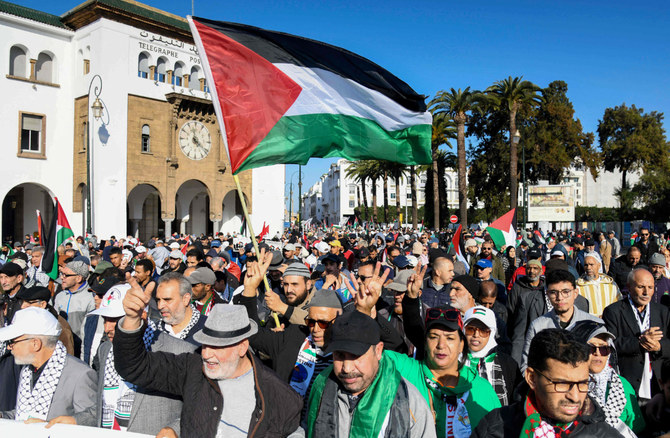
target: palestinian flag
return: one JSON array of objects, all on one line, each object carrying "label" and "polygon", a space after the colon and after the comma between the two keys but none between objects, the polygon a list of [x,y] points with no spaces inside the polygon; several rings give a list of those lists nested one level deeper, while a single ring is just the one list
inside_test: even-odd
[{"label": "palestinian flag", "polygon": [[538,245],[544,245],[546,242],[545,238],[542,232],[541,231],[536,229],[533,234],[533,241]]},{"label": "palestinian flag", "polygon": [[38,242],[41,247],[45,244],[46,236],[45,226],[40,210],[36,210],[37,219],[38,237]]},{"label": "palestinian flag", "polygon": [[61,245],[68,239],[74,236],[73,230],[71,228],[63,210],[57,198],[55,198],[55,204],[54,212],[46,239],[44,244],[45,248],[44,254],[41,261],[40,268],[43,271],[53,280],[57,279],[59,274],[58,265],[58,255],[57,248]]},{"label": "palestinian flag", "polygon": [[465,265],[466,273],[469,273],[470,267],[465,256],[465,252],[464,241],[462,235],[462,224],[460,224],[454,235],[452,239],[452,244],[456,254],[458,260],[460,261]]},{"label": "palestinian flag", "polygon": [[431,117],[423,98],[404,82],[371,61],[341,48],[297,36],[239,24],[187,17],[201,59],[220,126],[225,127],[227,151],[234,175],[243,170],[281,163],[306,165],[310,157],[341,157],[349,160],[380,159],[410,165],[431,164]]},{"label": "palestinian flag", "polygon": [[493,241],[499,251],[502,251],[502,248],[506,246],[517,246],[516,217],[516,208],[514,208],[490,224],[486,229]]},{"label": "palestinian flag", "polygon": [[239,233],[244,236],[246,233],[247,223],[246,216],[247,215],[243,216],[241,225]]}]

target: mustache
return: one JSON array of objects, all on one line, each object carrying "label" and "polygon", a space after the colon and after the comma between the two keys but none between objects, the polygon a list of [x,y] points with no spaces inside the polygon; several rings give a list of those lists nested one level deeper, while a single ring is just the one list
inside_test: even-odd
[{"label": "mustache", "polygon": [[360,373],[356,372],[352,372],[344,373],[346,372],[341,372],[338,374],[338,378],[345,379],[349,379],[358,378],[364,376]]}]

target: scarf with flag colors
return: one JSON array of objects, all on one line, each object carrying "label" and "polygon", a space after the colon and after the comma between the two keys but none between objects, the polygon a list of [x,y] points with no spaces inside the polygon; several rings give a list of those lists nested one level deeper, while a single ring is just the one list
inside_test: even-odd
[{"label": "scarf with flag colors", "polygon": [[410,165],[431,164],[431,115],[427,110],[424,98],[404,82],[371,61],[339,47],[289,34],[266,30],[246,25],[187,17],[203,66],[220,126],[225,128],[226,147],[234,175],[243,170],[281,163],[306,164],[310,157],[342,157],[350,160],[381,159]]},{"label": "scarf with flag colors", "polygon": [[465,251],[464,242],[462,234],[462,224],[460,224],[454,235],[452,239],[452,244],[456,254],[458,260],[462,262],[465,266],[466,273],[469,273],[470,267],[467,260],[465,256]]},{"label": "scarf with flag colors", "polygon": [[43,271],[53,280],[58,279],[58,255],[57,248],[61,245],[68,239],[75,236],[73,231],[57,198],[55,198],[55,205],[54,212],[45,243],[45,251],[41,261],[40,268]]},{"label": "scarf with flag colors", "polygon": [[486,229],[499,251],[506,246],[516,246],[516,208],[514,208],[490,224]]}]

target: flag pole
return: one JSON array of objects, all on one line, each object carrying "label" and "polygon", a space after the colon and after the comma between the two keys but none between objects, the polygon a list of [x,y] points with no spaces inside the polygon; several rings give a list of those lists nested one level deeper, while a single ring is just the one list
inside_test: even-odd
[{"label": "flag pole", "polygon": [[[246,221],[251,237],[252,243],[259,262],[261,262],[260,258],[260,254],[256,237],[255,233],[254,233],[252,224],[250,220],[247,207],[245,198],[239,182],[238,176],[233,173],[233,178],[237,188],[238,194],[243,211],[244,217]],[[277,313],[273,311],[271,314],[275,322],[276,327],[280,327],[280,325]],[[266,274],[263,278],[266,292],[267,291],[271,290],[269,284]]]}]

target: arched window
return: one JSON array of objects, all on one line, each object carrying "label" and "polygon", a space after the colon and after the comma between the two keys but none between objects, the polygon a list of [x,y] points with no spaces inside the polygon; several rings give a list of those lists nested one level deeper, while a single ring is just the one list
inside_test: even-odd
[{"label": "arched window", "polygon": [[184,64],[178,61],[175,65],[174,69],[173,78],[173,85],[180,86],[183,84]]},{"label": "arched window", "polygon": [[139,54],[138,61],[138,77],[144,78],[148,78],[149,74],[149,55],[143,52]]},{"label": "arched window", "polygon": [[27,58],[25,50],[18,46],[11,46],[10,52],[9,75],[20,77],[26,77],[27,63]]},{"label": "arched window", "polygon": [[166,80],[166,59],[162,57],[158,59],[154,76],[154,80],[161,82],[165,82]]},{"label": "arched window", "polygon": [[35,68],[36,72],[36,81],[49,82],[49,83],[53,82],[53,61],[51,56],[43,52],[38,55],[38,57]]},{"label": "arched window", "polygon": [[191,89],[198,90],[200,89],[199,76],[199,71],[196,67],[192,67],[189,79],[189,88]]},{"label": "arched window", "polygon": [[141,152],[145,153],[149,153],[150,151],[150,129],[149,125],[146,124],[142,126],[141,143]]}]

